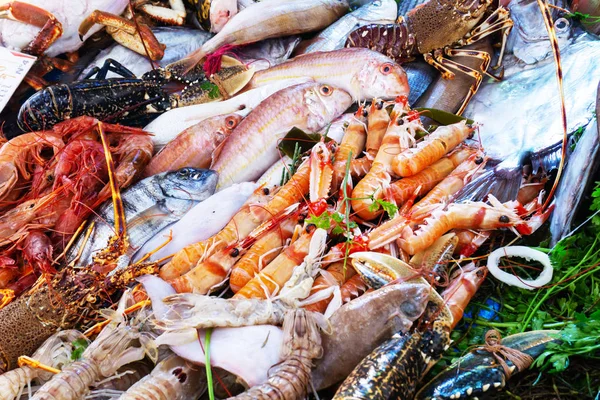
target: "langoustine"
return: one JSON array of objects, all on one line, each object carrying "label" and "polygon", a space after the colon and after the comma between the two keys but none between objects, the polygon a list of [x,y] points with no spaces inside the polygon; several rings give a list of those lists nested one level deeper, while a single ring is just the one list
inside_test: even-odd
[{"label": "langoustine", "polygon": [[159,362],[149,375],[144,377],[119,397],[119,400],[142,400],[150,398],[156,400],[184,400],[199,397],[206,388],[206,376],[205,369],[201,367],[188,362],[176,355],[172,354],[165,359]]},{"label": "langoustine", "polygon": [[36,400],[50,400],[58,398],[66,400],[75,400],[86,394],[93,383],[105,377],[113,375],[121,366],[141,359],[146,355],[155,360],[157,356],[156,348],[152,348],[151,339],[147,333],[140,331],[140,323],[130,323],[122,316],[130,295],[126,292],[121,299],[117,311],[109,310],[105,312],[111,321],[100,333],[96,339],[89,345],[83,353],[81,359],[67,366],[39,389],[32,398]]},{"label": "langoustine", "polygon": [[[89,340],[80,332],[76,330],[65,330],[57,333],[46,340],[34,353],[32,357],[35,361],[47,366],[59,369],[69,364],[72,359],[72,343],[77,340],[82,340],[85,344]],[[24,365],[0,375],[0,399],[5,400],[13,400],[19,398],[25,387],[30,385],[33,379],[38,379],[44,381],[49,380],[52,374],[41,369],[24,364]]]}]

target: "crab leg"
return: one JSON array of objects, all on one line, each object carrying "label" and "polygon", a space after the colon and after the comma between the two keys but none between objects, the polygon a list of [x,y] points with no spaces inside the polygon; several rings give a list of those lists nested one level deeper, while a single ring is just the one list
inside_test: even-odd
[{"label": "crab leg", "polygon": [[107,26],[107,32],[120,44],[144,56],[148,55],[150,59],[154,61],[162,59],[166,46],[160,43],[153,34],[149,27],[110,13],[97,10],[91,14],[80,24],[79,31],[80,39],[97,23]]},{"label": "crab leg", "polygon": [[63,31],[62,24],[58,21],[54,15],[43,9],[30,4],[18,1],[13,1],[0,6],[0,18],[14,20],[42,28],[37,35],[23,50],[26,54],[41,55],[62,35]]}]

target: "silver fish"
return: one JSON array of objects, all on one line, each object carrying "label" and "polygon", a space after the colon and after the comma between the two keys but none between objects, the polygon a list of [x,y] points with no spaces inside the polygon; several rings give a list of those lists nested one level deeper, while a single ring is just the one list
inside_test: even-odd
[{"label": "silver fish", "polygon": [[[458,196],[460,200],[471,199],[481,199],[489,193],[504,201],[515,200],[521,182],[522,166],[530,161],[535,172],[541,168],[547,171],[557,166],[560,159],[560,145],[563,135],[560,119],[560,102],[556,79],[554,59],[550,58],[533,66],[525,65],[513,57],[506,62],[505,79],[500,83],[484,83],[465,111],[464,115],[482,124],[479,137],[486,153],[491,159],[488,165],[493,166],[465,187]],[[600,74],[596,64],[600,54],[600,41],[585,33],[561,53],[564,81],[564,87],[569,133],[587,125],[593,117],[596,98],[596,87]]]},{"label": "silver fish", "polygon": [[395,0],[375,0],[342,17],[337,21],[328,27],[315,37],[309,41],[310,44],[298,54],[303,54],[321,51],[329,51],[343,48],[349,34],[356,29],[365,25],[372,24],[389,24],[394,22],[396,18],[398,6]]},{"label": "silver fish", "polygon": [[427,96],[426,92],[431,86],[436,79],[441,79],[439,72],[432,66],[421,60],[416,60],[402,65],[406,73],[410,91],[408,96],[409,104],[413,105],[423,98],[423,96]]},{"label": "silver fish", "polygon": [[[536,0],[512,0],[509,5],[511,13],[511,17],[515,25],[511,31],[507,44],[507,51],[512,53],[518,58],[528,64],[533,64],[542,60],[552,55],[552,49],[547,32],[545,28],[543,17]],[[560,50],[563,51],[570,42],[571,25],[570,21],[564,18],[557,18],[554,23]],[[548,3],[557,6],[564,7],[564,3],[560,0],[549,0]],[[559,11],[553,9],[553,17],[558,16]]]},{"label": "silver fish", "polygon": [[[162,59],[155,63],[160,67],[164,67],[171,63],[176,61],[193,51],[199,48],[214,35],[204,31],[182,27],[158,27],[151,29],[159,42],[165,44],[166,48]],[[80,80],[94,67],[102,67],[107,59],[111,59],[117,61],[139,77],[153,68],[147,58],[119,44],[115,44],[100,52],[96,57],[83,71],[79,76]],[[106,78],[120,77],[121,76],[110,71]]]},{"label": "silver fish", "polygon": [[[176,171],[154,175],[139,182],[122,192],[122,197],[130,244],[127,255],[129,259],[138,248],[168,225],[177,221],[190,209],[197,203],[206,199],[214,193],[217,182],[217,174],[212,170],[189,168],[184,168]],[[73,259],[78,252],[80,247],[84,246],[81,256],[78,262],[79,266],[91,264],[93,254],[107,245],[109,239],[114,233],[114,211],[112,202],[108,201],[98,208],[96,215],[89,223],[95,223],[92,233],[84,245],[85,235],[81,235],[67,256],[67,260]]]},{"label": "silver fish", "polygon": [[[556,244],[559,240],[568,235],[572,228],[572,223],[583,196],[586,191],[591,179],[598,169],[600,162],[599,156],[600,148],[600,130],[597,119],[588,125],[578,142],[574,151],[570,156],[557,190],[557,194],[554,200],[555,207],[550,221],[551,245]],[[599,85],[596,103],[596,117],[600,111],[600,87]]]}]

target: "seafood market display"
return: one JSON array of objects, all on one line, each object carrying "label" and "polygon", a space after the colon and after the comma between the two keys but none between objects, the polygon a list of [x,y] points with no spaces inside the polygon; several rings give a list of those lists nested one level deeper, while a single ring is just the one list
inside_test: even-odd
[{"label": "seafood market display", "polygon": [[401,400],[595,398],[600,396],[600,209],[599,149],[600,75],[599,7],[592,1],[526,0],[420,0],[401,2],[390,0],[0,0],[0,93],[0,400],[151,399],[155,400],[248,399]]}]

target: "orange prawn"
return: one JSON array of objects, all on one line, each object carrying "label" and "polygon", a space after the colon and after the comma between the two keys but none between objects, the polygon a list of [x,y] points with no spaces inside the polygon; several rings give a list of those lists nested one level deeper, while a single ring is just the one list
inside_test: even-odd
[{"label": "orange prawn", "polygon": [[376,157],[367,175],[357,184],[352,193],[352,209],[357,213],[359,217],[365,220],[372,220],[381,214],[382,210],[370,210],[372,204],[378,199],[384,198],[384,192],[388,191],[389,185],[391,181],[391,162],[395,157],[415,143],[415,139],[416,131],[421,129],[421,124],[418,118],[406,117],[401,116],[406,107],[406,103],[402,102],[397,102],[391,115],[391,121],[386,132]]},{"label": "orange prawn", "polygon": [[414,175],[406,178],[397,180],[391,184],[391,191],[396,204],[403,204],[416,193],[417,197],[421,193],[427,193],[431,190],[441,181],[449,175],[455,168],[472,154],[475,150],[467,147],[460,149],[441,159]]},{"label": "orange prawn", "polygon": [[280,254],[255,277],[236,293],[233,298],[267,298],[276,294],[291,277],[295,267],[301,264],[308,253],[312,236],[315,230],[314,227],[309,225],[306,229],[306,232]]},{"label": "orange prawn", "polygon": [[364,149],[367,135],[366,128],[366,120],[367,112],[361,105],[346,129],[341,143],[335,153],[333,167],[333,181],[332,185],[334,192],[340,186],[345,174],[346,169],[346,165],[350,156],[352,160],[357,158]]},{"label": "orange prawn", "polygon": [[464,121],[450,125],[438,127],[434,132],[430,134],[414,148],[399,154],[391,161],[391,168],[396,175],[403,177],[411,176],[421,171],[442,157],[461,143],[471,135],[475,128]]}]

